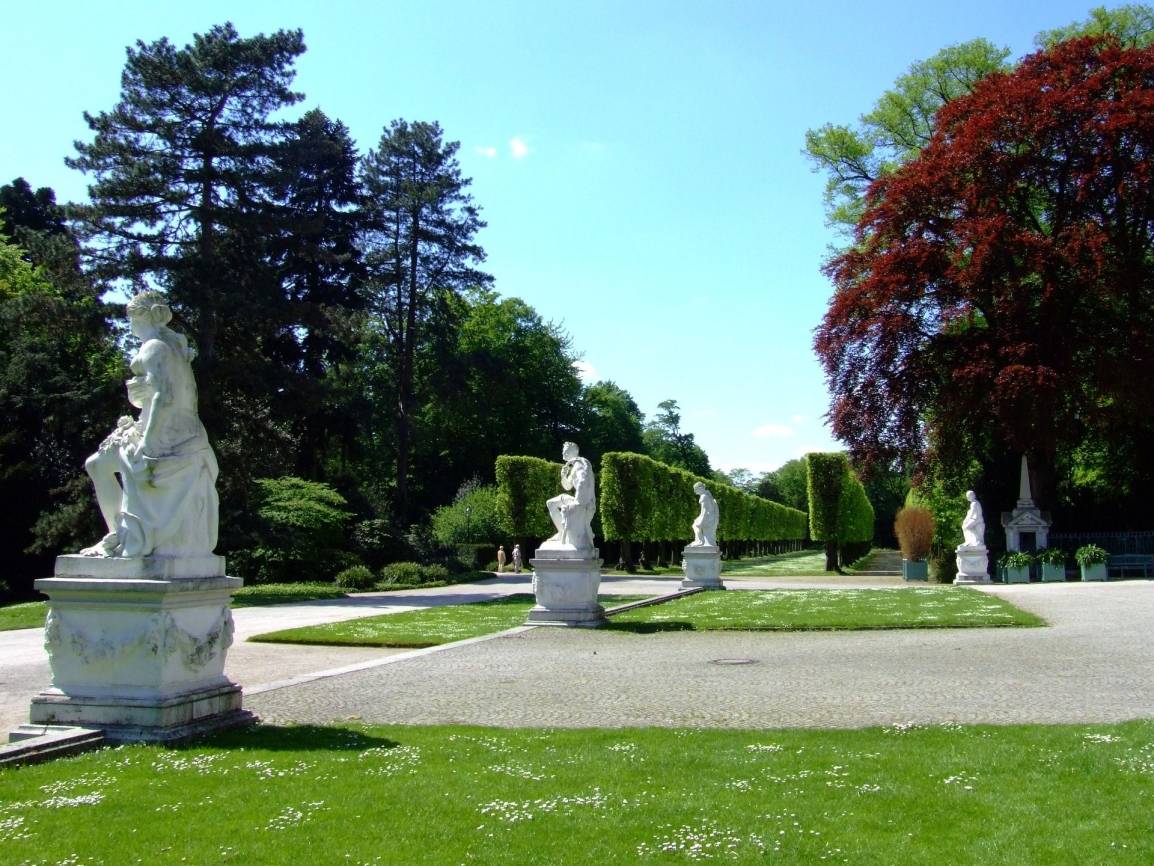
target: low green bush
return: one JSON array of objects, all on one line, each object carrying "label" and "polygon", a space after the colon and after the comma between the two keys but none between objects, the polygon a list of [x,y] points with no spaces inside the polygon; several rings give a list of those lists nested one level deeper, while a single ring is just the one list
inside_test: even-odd
[{"label": "low green bush", "polygon": [[337,585],[345,589],[365,591],[372,589],[376,582],[376,578],[371,569],[363,565],[356,565],[343,570],[336,575],[335,581]]},{"label": "low green bush", "polygon": [[413,562],[398,562],[385,565],[380,572],[380,583],[387,585],[419,585],[424,581],[423,565]]},{"label": "low green bush", "polygon": [[1066,552],[1060,548],[1043,548],[1035,552],[1035,557],[1038,562],[1049,565],[1055,565],[1064,566],[1066,561]]},{"label": "low green bush", "polygon": [[1021,569],[1029,569],[1032,565],[1035,559],[1029,553],[1020,551],[1014,551],[1003,554],[998,563],[1001,568],[1014,570]]}]

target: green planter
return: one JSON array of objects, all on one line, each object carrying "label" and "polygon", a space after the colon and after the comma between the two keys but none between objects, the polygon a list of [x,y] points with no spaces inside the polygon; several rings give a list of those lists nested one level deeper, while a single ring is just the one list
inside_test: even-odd
[{"label": "green planter", "polygon": [[1097,563],[1090,565],[1080,565],[1081,575],[1083,581],[1107,581],[1107,568],[1106,563]]},{"label": "green planter", "polygon": [[902,559],[902,576],[905,581],[928,581],[928,561],[924,560],[912,560]]},{"label": "green planter", "polygon": [[1006,583],[1030,583],[1030,567],[1016,568],[1002,567],[1003,581]]},{"label": "green planter", "polygon": [[1066,578],[1065,571],[1065,566],[1061,564],[1042,563],[1041,566],[1042,573],[1041,578],[1043,582],[1065,582]]}]

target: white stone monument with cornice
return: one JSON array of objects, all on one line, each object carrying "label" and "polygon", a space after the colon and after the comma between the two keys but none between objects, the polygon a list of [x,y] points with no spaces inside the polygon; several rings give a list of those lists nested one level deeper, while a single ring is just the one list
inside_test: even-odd
[{"label": "white stone monument with cornice", "polygon": [[966,496],[970,504],[961,525],[964,541],[956,549],[956,558],[957,572],[954,583],[958,585],[989,584],[991,580],[988,570],[988,550],[984,543],[985,522],[982,508],[973,491],[967,491]]},{"label": "white stone monument with cornice", "polygon": [[191,366],[192,352],[184,337],[167,327],[172,315],[162,295],[143,291],[127,304],[131,331],[142,343],[131,361],[126,392],[139,417],[124,416],[86,464],[108,532],[95,544],[77,554],[59,556],[53,577],[36,581],[35,587],[49,597],[44,639],[52,670],[52,686],[31,700],[30,723],[12,733],[12,740],[38,735],[47,726],[76,726],[101,729],[109,741],[168,741],[256,720],[242,708],[241,688],[224,676],[224,663],[233,635],[230,598],[243,581],[225,574],[225,559],[214,554],[218,532],[217,462],[198,414],[196,385]]},{"label": "white stone monument with cornice", "polygon": [[1006,536],[1006,550],[1031,552],[1048,547],[1048,536],[1052,522],[1049,514],[1040,510],[1033,498],[1027,455],[1023,454],[1020,465],[1019,497],[1013,510],[1002,513],[1001,520]]},{"label": "white stone monument with cornice", "polygon": [[594,474],[590,462],[581,456],[575,443],[567,442],[563,445],[562,489],[568,491],[547,501],[546,506],[557,532],[541,544],[530,562],[533,572],[533,586],[536,603],[527,616],[526,624],[579,627],[595,627],[606,623],[604,610],[598,601],[601,560],[593,542],[591,524],[596,508]]},{"label": "white stone monument with cornice", "polygon": [[717,539],[719,520],[719,508],[715,499],[702,482],[696,482],[693,489],[698,496],[700,511],[692,526],[695,539],[683,549],[682,567],[685,575],[680,585],[681,590],[698,588],[722,590],[726,589],[721,579],[721,557]]}]

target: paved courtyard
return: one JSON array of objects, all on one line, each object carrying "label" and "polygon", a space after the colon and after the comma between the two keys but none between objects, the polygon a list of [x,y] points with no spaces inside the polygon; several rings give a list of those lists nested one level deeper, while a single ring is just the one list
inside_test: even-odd
[{"label": "paved courtyard", "polygon": [[[459,723],[516,726],[630,726],[641,725],[737,727],[817,726],[844,727],[912,722],[1015,723],[1105,722],[1154,716],[1154,583],[1141,581],[991,587],[986,590],[1046,618],[1050,627],[1030,629],[960,629],[856,632],[737,633],[672,632],[643,635],[601,630],[526,629],[443,648],[407,652],[366,648],[324,648],[246,643],[244,638],[265,630],[526,591],[526,580],[507,578],[483,584],[331,602],[237,610],[237,643],[230,652],[228,673],[246,688],[246,705],[271,722]],[[49,683],[41,630],[0,633],[0,723],[6,731],[26,719],[29,698]],[[677,580],[607,579],[604,590],[623,594],[669,591]],[[829,583],[774,580],[733,581],[732,587],[802,587]],[[840,586],[895,584],[880,578]]]}]

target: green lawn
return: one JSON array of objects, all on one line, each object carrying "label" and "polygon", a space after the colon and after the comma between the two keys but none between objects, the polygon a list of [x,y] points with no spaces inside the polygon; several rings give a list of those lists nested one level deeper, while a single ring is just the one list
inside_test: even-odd
[{"label": "green lawn", "polygon": [[[394,614],[388,614],[314,626],[309,626],[261,634],[249,639],[261,642],[396,647],[427,647],[501,631],[523,624],[534,603],[533,595],[519,593],[493,600],[469,604],[434,607]],[[599,601],[605,606],[614,606],[642,599],[648,596],[599,596]]]},{"label": "green lawn", "polygon": [[739,590],[705,592],[617,614],[610,623],[610,628],[637,631],[691,630],[790,630],[912,628],[1045,625],[1041,619],[993,596],[966,588],[937,587],[929,588],[782,590],[761,591]]},{"label": "green lawn", "polygon": [[757,577],[799,577],[832,575],[836,572],[825,571],[825,552],[820,550],[802,550],[773,556],[724,561],[722,567],[724,578]]},{"label": "green lawn", "polygon": [[44,627],[46,612],[46,606],[44,602],[27,602],[0,606],[0,631]]},{"label": "green lawn", "polygon": [[1154,796],[1154,722],[1096,726],[899,727],[852,730],[522,730],[452,727],[258,728],[219,736],[186,748],[131,746],[0,772],[0,860],[15,864],[291,864],[296,863],[515,866],[593,864],[901,864],[905,866],[1030,866],[1073,863],[1145,866],[1154,860],[1149,804]]}]

